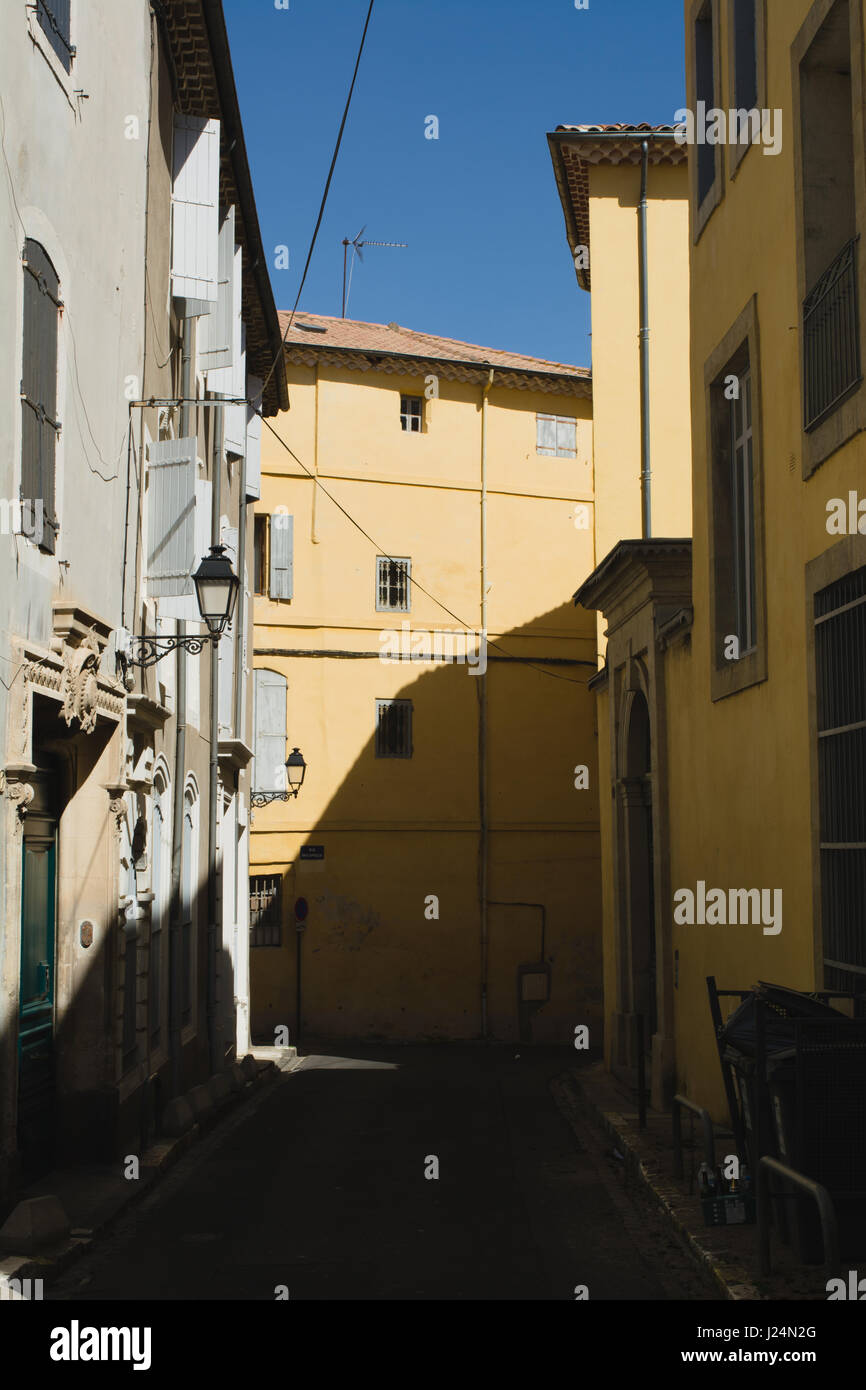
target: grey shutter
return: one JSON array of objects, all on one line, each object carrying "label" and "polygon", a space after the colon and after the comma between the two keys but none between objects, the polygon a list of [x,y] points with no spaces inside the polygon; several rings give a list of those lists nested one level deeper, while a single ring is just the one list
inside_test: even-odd
[{"label": "grey shutter", "polygon": [[556,446],[556,421],[554,416],[538,414],[537,419],[537,452],[548,451],[555,452]]},{"label": "grey shutter", "polygon": [[287,600],[293,598],[293,516],[282,513],[273,513],[270,519],[270,559],[269,596],[273,599],[282,599]]},{"label": "grey shutter", "polygon": [[[236,335],[237,357],[230,371],[225,375],[229,378],[226,383],[217,389],[244,403],[246,399],[246,327],[238,316],[236,320]],[[225,433],[224,446],[226,451],[242,456],[245,450],[247,415],[247,405],[243,403],[238,405],[228,405],[225,410]],[[238,249],[236,260],[236,273],[239,279],[241,272],[240,261],[241,253]]]},{"label": "grey shutter", "polygon": [[72,50],[70,40],[70,20],[71,0],[37,0],[37,13],[40,25],[47,35],[50,44],[68,74],[71,69]]},{"label": "grey shutter", "polygon": [[190,576],[198,558],[195,553],[196,529],[196,438],[188,438],[149,444],[147,479],[148,534],[147,590],[151,597],[186,595],[191,591]]},{"label": "grey shutter", "polygon": [[246,499],[261,499],[261,452],[262,420],[256,409],[261,409],[261,399],[263,387],[262,380],[250,375],[247,382],[248,399],[254,404],[247,407],[246,453]]},{"label": "grey shutter", "polygon": [[[234,691],[234,660],[237,628],[237,624],[242,621],[243,607],[239,593],[231,628],[221,638],[219,644],[219,711],[218,720],[220,733],[230,733],[233,727]],[[220,539],[236,573],[238,568],[238,529],[224,524],[221,528]]]},{"label": "grey shutter", "polygon": [[59,426],[57,415],[57,388],[59,281],[55,270],[43,247],[34,240],[26,239],[24,251],[24,290],[22,390],[22,470],[20,499],[29,505],[23,510],[22,529],[47,551],[54,554],[57,529],[55,502],[56,441]]},{"label": "grey shutter", "polygon": [[[210,313],[200,318],[199,368],[206,373],[219,369],[231,368],[233,361],[235,298],[239,297],[240,285],[235,291],[235,209],[233,205],[225,215],[219,232],[218,249],[218,294],[216,306]],[[208,388],[216,390],[221,389],[208,377]]]},{"label": "grey shutter", "polygon": [[285,761],[286,757],[286,704],[287,684],[286,677],[277,672],[266,669],[256,669],[254,673],[254,716],[255,720],[253,788],[257,791],[283,791],[286,785]]},{"label": "grey shutter", "polygon": [[220,120],[174,113],[171,282],[173,296],[212,302],[218,299],[219,170]]},{"label": "grey shutter", "polygon": [[576,453],[576,420],[559,416],[556,423],[557,454],[569,456]]}]

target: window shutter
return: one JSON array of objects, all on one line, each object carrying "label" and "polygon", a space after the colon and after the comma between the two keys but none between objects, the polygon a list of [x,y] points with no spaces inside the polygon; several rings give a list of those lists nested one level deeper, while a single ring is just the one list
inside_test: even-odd
[{"label": "window shutter", "polygon": [[556,450],[556,421],[554,416],[538,414],[537,419],[537,450]]},{"label": "window shutter", "polygon": [[285,760],[286,756],[286,708],[287,680],[280,673],[265,669],[256,669],[254,673],[254,714],[255,718],[253,788],[257,791],[283,791],[286,786]]},{"label": "window shutter", "polygon": [[57,386],[59,282],[56,272],[43,246],[27,238],[24,250],[24,291],[22,396],[22,467],[20,499],[27,504],[22,510],[22,530],[50,553],[54,553],[57,528],[55,497],[56,443],[59,422],[57,416]]},{"label": "window shutter", "polygon": [[196,501],[196,438],[150,443],[148,450],[147,493],[148,531],[147,592],[151,597],[178,596],[192,592],[191,575],[194,564]]},{"label": "window shutter", "polygon": [[[196,477],[194,487],[194,508],[191,549],[189,553],[189,576],[186,587],[181,595],[160,599],[160,615],[197,623],[201,628],[202,622],[191,574],[197,569],[202,558],[208,554],[211,542],[212,510],[212,482]],[[197,677],[188,680],[188,691],[197,690]]]},{"label": "window shutter", "polygon": [[[225,450],[240,455],[244,455],[246,439],[247,407],[245,403],[238,405],[230,405],[225,408]],[[246,327],[237,319],[237,341],[239,345],[237,360],[229,372],[230,379],[223,389],[226,394],[245,402],[247,394],[246,371]]]},{"label": "window shutter", "polygon": [[199,327],[199,369],[208,374],[208,388],[214,390],[223,389],[214,385],[212,378],[217,369],[232,368],[234,344],[234,318],[240,311],[240,286],[235,253],[235,209],[232,205],[226,214],[220,228],[218,242],[218,294],[216,306],[211,313],[201,317]]},{"label": "window shutter", "polygon": [[556,442],[557,452],[565,452],[569,455],[576,453],[576,421],[566,418],[558,418],[556,424]]},{"label": "window shutter", "polygon": [[247,407],[246,462],[246,499],[261,499],[261,453],[262,419],[254,407],[261,408],[261,399],[263,387],[261,379],[249,375],[247,386],[247,393],[254,406]]},{"label": "window shutter", "polygon": [[70,42],[70,18],[71,0],[37,0],[37,14],[40,25],[46,34],[50,44],[68,74],[71,69],[72,48]]},{"label": "window shutter", "polygon": [[174,121],[173,187],[172,192],[172,248],[171,271],[172,292],[175,296],[214,302],[218,300],[218,247],[219,161],[220,121],[175,113]]},{"label": "window shutter", "polygon": [[[243,613],[242,594],[239,592],[231,629],[221,637],[219,644],[219,713],[218,717],[220,734],[231,734],[234,722],[234,665],[237,624],[242,621]],[[226,548],[226,553],[232,564],[234,571],[238,573],[238,529],[223,523],[220,534],[220,541]]]},{"label": "window shutter", "polygon": [[293,595],[293,517],[284,513],[274,513],[270,519],[270,558],[269,597],[273,599],[291,599]]}]

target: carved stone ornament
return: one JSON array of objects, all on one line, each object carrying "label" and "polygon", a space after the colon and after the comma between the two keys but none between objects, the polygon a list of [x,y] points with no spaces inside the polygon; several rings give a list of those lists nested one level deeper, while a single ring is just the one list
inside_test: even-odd
[{"label": "carved stone ornament", "polygon": [[91,630],[78,647],[73,648],[64,644],[62,655],[63,667],[61,691],[63,699],[63,717],[68,726],[78,719],[83,733],[92,732],[96,724],[100,692],[97,674],[100,655],[95,633]]},{"label": "carved stone ornament", "polygon": [[27,780],[28,776],[35,771],[35,767],[27,762],[16,765],[8,765],[2,774],[2,788],[17,813],[16,830],[20,830],[29,807],[35,796],[34,788]]},{"label": "carved stone ornament", "polygon": [[105,787],[109,794],[109,812],[115,819],[114,832],[116,837],[120,837],[127,811],[125,794],[128,789],[126,784],[113,784]]}]

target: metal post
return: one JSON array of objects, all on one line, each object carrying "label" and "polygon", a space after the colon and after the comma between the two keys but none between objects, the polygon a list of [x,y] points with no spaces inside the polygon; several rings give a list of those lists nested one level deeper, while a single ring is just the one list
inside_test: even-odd
[{"label": "metal post", "polygon": [[646,1129],[645,1058],[644,1045],[644,1021],[642,1013],[635,1016],[637,1052],[638,1116],[639,1129]]}]

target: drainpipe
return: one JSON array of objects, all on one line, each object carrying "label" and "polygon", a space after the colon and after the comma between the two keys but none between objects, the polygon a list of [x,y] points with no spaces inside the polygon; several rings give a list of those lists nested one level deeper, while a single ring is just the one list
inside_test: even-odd
[{"label": "drainpipe", "polygon": [[[207,1030],[211,1074],[221,1072],[224,1064],[221,1043],[221,1028],[217,1013],[217,926],[219,918],[218,883],[218,804],[219,790],[218,767],[219,713],[219,645],[210,644],[209,768],[208,833],[208,896],[207,963]],[[212,451],[213,460],[211,545],[220,545],[221,482],[224,415],[224,406],[218,405],[214,411]]]},{"label": "drainpipe", "polygon": [[[248,612],[246,567],[248,510],[246,489],[247,481],[246,439],[240,470],[240,489],[238,515],[238,547],[237,562],[240,585],[237,613],[233,726],[234,737],[241,740],[245,738],[243,693],[245,682],[244,659],[244,639]],[[235,1012],[235,1055],[242,1055],[237,1045],[241,1041],[244,1054],[249,1048],[249,932],[243,935],[240,929],[241,876],[240,845],[235,831],[234,869],[234,910],[235,932],[234,968],[235,972],[234,995],[238,1001]],[[238,950],[242,941],[245,954],[245,962],[243,974],[243,995],[238,988]],[[239,813],[241,792],[241,779],[239,774],[237,779],[236,806]],[[240,1030],[238,1024],[240,1011],[243,1021]]]},{"label": "drainpipe", "polygon": [[[479,723],[478,732],[479,801],[479,890],[481,975],[480,990],[481,1022],[481,1036],[486,1039],[488,1030],[487,1002],[488,958],[488,888],[489,866],[487,776],[488,711],[487,669],[478,678]],[[487,427],[488,397],[494,381],[494,371],[491,367],[482,394],[481,442],[481,536],[480,540],[481,554],[480,576],[481,592],[481,640],[486,648],[488,619],[487,488]]]},{"label": "drainpipe", "polygon": [[650,413],[649,390],[649,319],[648,296],[647,200],[648,157],[649,147],[645,139],[641,145],[641,183],[638,213],[639,235],[640,357],[641,431],[641,456],[642,536],[646,540],[652,536],[651,523]]},{"label": "drainpipe", "polygon": [[[169,1025],[171,1094],[178,1095],[182,1089],[181,1072],[181,1035],[180,958],[182,904],[182,843],[184,806],[187,682],[186,652],[179,647],[175,653],[176,671],[176,736],[174,782],[174,808],[172,825],[171,900],[172,906],[169,949]],[[190,401],[192,372],[192,339],[194,320],[186,317],[183,321],[181,388],[182,401],[180,434],[183,439],[189,436],[191,417]],[[185,622],[177,620],[177,635],[185,635]]]}]

